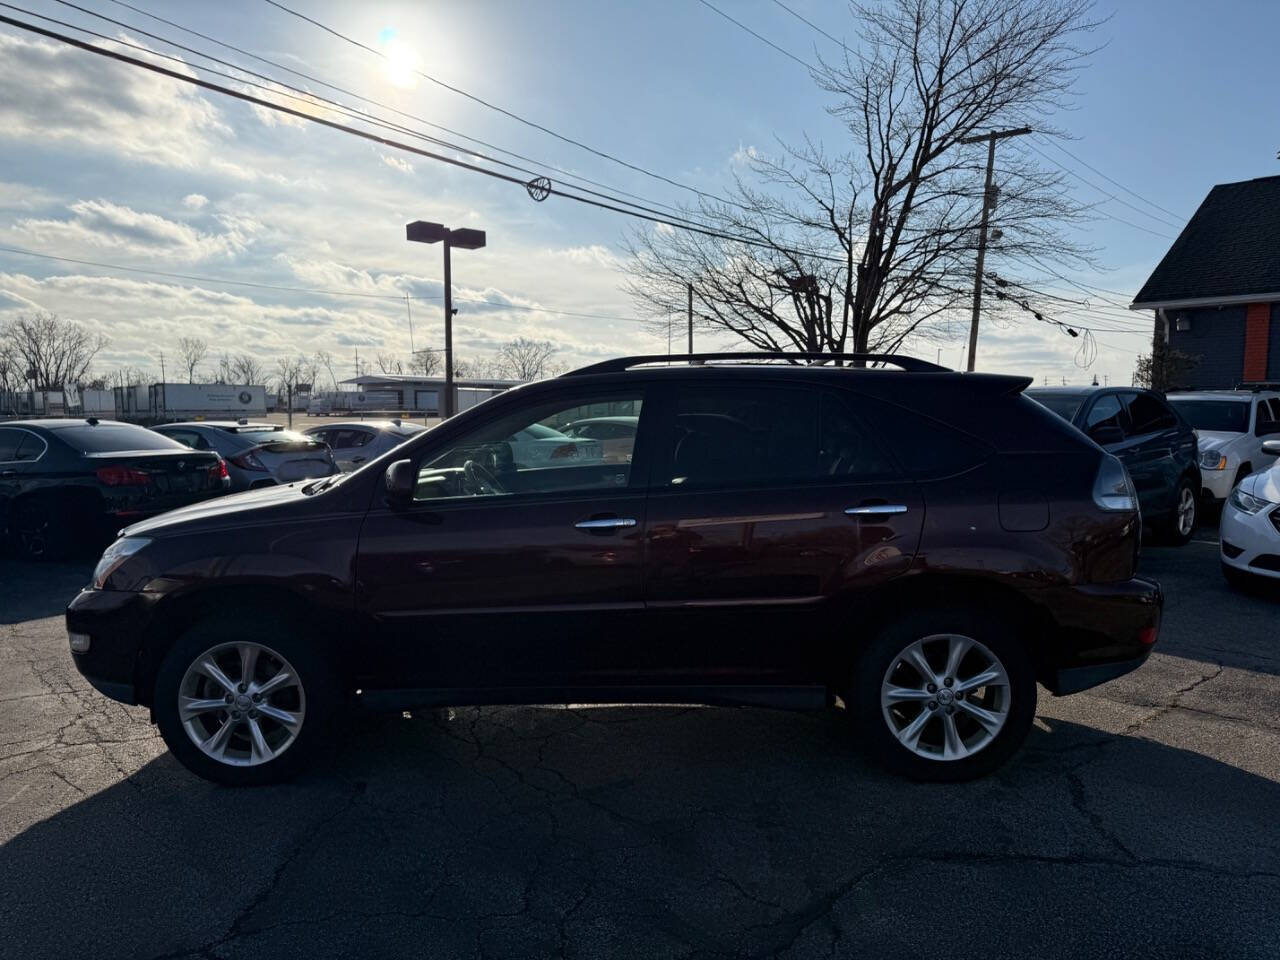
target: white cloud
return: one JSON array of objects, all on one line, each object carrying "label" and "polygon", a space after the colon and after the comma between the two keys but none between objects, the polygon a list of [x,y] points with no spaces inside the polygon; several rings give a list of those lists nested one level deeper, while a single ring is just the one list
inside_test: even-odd
[{"label": "white cloud", "polygon": [[380,156],[383,163],[392,168],[400,172],[408,174],[412,174],[414,170],[413,166],[402,158],[393,155],[385,154],[381,154]]},{"label": "white cloud", "polygon": [[612,270],[618,269],[621,265],[620,259],[607,247],[599,244],[594,245],[573,247],[551,252],[552,254],[567,258],[570,262],[581,265],[592,265]]},{"label": "white cloud", "polygon": [[102,200],[77,201],[69,207],[73,217],[64,220],[24,218],[17,221],[12,229],[25,241],[30,240],[46,250],[76,248],[116,249],[171,261],[193,262],[213,258],[230,258],[247,249],[260,226],[250,219],[222,216],[215,218],[224,229],[218,233],[203,232],[187,224]]},{"label": "white cloud", "polygon": [[182,201],[183,205],[189,209],[198,211],[204,208],[208,202],[208,198],[201,194],[197,193],[192,193],[184,197]]}]

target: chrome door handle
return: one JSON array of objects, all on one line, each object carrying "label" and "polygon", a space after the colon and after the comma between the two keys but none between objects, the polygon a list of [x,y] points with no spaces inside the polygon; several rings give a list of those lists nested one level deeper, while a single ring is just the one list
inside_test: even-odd
[{"label": "chrome door handle", "polygon": [[844,513],[851,516],[879,516],[904,514],[908,510],[907,506],[900,504],[882,504],[878,505],[869,505],[847,508]]},{"label": "chrome door handle", "polygon": [[578,529],[589,530],[603,530],[635,527],[638,521],[633,518],[602,518],[600,519],[590,519],[578,522],[573,525]]}]

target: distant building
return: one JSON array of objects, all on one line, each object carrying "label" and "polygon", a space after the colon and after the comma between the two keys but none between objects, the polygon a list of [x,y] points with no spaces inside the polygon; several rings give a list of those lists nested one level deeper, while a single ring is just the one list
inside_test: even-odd
[{"label": "distant building", "polygon": [[[416,412],[428,415],[439,415],[445,382],[444,377],[427,377],[412,375],[367,374],[341,381],[342,390],[328,401],[334,412],[367,410]],[[521,381],[495,378],[455,378],[455,385],[458,395],[458,411],[464,410],[496,394],[518,385]]]},{"label": "distant building", "polygon": [[1189,366],[1177,375],[1179,382],[1162,385],[1168,388],[1223,389],[1264,381],[1280,381],[1280,175],[1214,186],[1135,298],[1130,308],[1155,311],[1155,350],[1164,345],[1193,359]]}]

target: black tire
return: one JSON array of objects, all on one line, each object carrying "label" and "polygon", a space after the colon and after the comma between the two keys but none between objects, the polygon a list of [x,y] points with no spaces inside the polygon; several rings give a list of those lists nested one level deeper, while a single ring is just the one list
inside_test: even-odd
[{"label": "black tire", "polygon": [[[154,713],[159,730],[171,753],[187,769],[206,780],[230,786],[253,786],[281,782],[294,776],[314,758],[325,737],[341,699],[331,654],[300,621],[245,613],[202,620],[182,633],[159,666],[154,691]],[[286,661],[299,678],[302,698],[284,707],[295,710],[301,701],[303,720],[294,740],[273,758],[255,765],[241,766],[219,761],[202,750],[188,734],[178,710],[184,676],[196,660],[213,649],[241,642],[257,644]],[[247,720],[242,720],[231,741],[248,743]],[[268,669],[272,658],[263,657]]]},{"label": "black tire", "polygon": [[54,561],[66,559],[72,553],[73,539],[67,510],[46,497],[32,497],[13,503],[8,520],[9,533],[14,548],[20,557],[32,561]]},{"label": "black tire", "polygon": [[[1037,691],[1034,666],[1026,648],[1007,624],[992,616],[959,606],[924,610],[907,615],[882,629],[868,644],[858,658],[846,701],[857,726],[857,735],[879,761],[891,771],[916,781],[959,782],[985,776],[1004,764],[1022,746],[1036,713]],[[892,730],[881,704],[881,689],[890,668],[903,669],[895,663],[915,641],[941,634],[964,636],[978,642],[999,659],[1008,679],[1008,712],[1002,727],[988,743],[967,757],[947,760],[922,756],[903,745]]]},{"label": "black tire", "polygon": [[[1175,492],[1175,506],[1171,515],[1162,527],[1163,538],[1171,545],[1180,546],[1190,542],[1195,532],[1196,526],[1199,521],[1201,504],[1196,486],[1190,478],[1185,477],[1180,480]],[[1179,506],[1184,500],[1187,491],[1190,492],[1191,521],[1184,533],[1180,526],[1180,511]]]}]

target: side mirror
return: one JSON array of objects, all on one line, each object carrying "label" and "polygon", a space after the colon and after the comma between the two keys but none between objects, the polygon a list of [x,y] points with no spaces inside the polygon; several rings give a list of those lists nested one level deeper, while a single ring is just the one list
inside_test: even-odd
[{"label": "side mirror", "polygon": [[1280,440],[1267,440],[1262,443],[1261,448],[1262,452],[1269,456],[1280,456]]},{"label": "side mirror", "polygon": [[1089,437],[1102,447],[1122,442],[1125,438],[1123,431],[1120,427],[1110,424],[1098,424],[1089,431]]},{"label": "side mirror", "polygon": [[407,504],[412,498],[417,479],[413,461],[406,459],[393,462],[388,467],[385,474],[385,482],[387,497],[390,503],[395,506],[401,506]]}]

